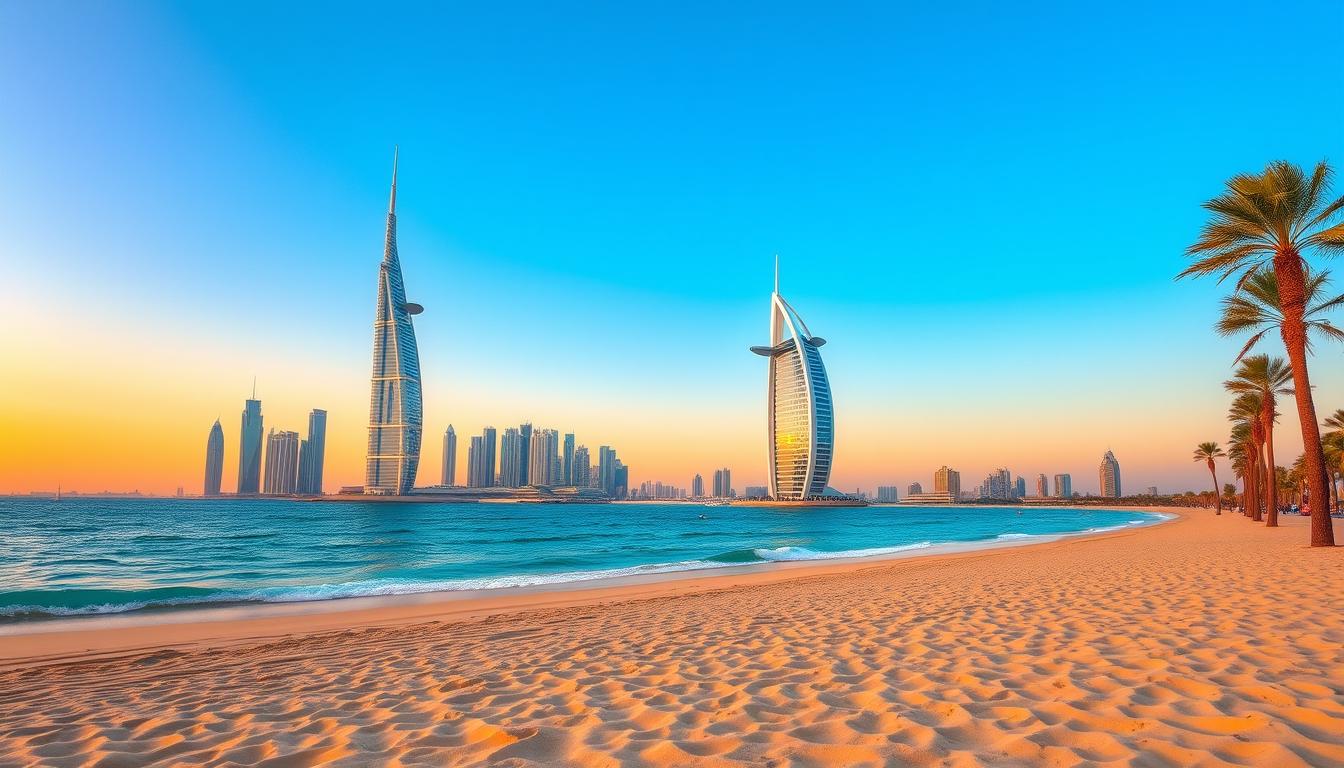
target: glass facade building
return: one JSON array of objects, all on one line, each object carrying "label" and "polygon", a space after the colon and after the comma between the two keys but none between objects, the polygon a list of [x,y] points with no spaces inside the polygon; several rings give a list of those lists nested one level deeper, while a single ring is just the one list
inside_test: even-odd
[{"label": "glass facade building", "polygon": [[263,430],[263,418],[261,410],[261,402],[254,398],[246,400],[241,420],[239,462],[237,494],[255,494],[260,492]]},{"label": "glass facade building", "polygon": [[423,414],[421,377],[416,340],[411,318],[423,310],[419,305],[407,302],[396,242],[396,161],[395,156],[383,258],[379,272],[373,351],[369,428],[364,493],[379,495],[407,495],[414,488],[421,447]]},{"label": "glass facade building", "polygon": [[221,424],[218,418],[210,430],[207,442],[206,461],[203,488],[203,496],[219,496],[221,491],[224,445],[224,438]]},{"label": "glass facade building", "polygon": [[1099,483],[1101,491],[1100,496],[1111,498],[1119,498],[1123,495],[1121,487],[1120,466],[1113,453],[1109,449],[1103,457],[1099,470]]},{"label": "glass facade building", "polygon": [[819,351],[826,341],[813,335],[798,314],[779,293],[777,272],[776,287],[771,296],[771,345],[751,347],[751,351],[769,359],[767,404],[767,441],[769,494],[773,499],[796,500],[822,496],[829,480],[834,450],[834,424],[832,398],[826,373]]}]

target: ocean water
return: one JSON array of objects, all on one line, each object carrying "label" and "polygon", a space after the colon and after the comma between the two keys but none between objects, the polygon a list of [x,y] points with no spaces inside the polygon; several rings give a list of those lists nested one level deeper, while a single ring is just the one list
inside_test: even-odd
[{"label": "ocean water", "polygon": [[1064,508],[916,507],[901,506],[786,508],[676,504],[524,504],[309,502],[285,500],[107,499],[69,497],[65,500],[0,498],[0,624],[52,617],[254,602],[282,602],[561,583],[638,574],[698,570],[757,563],[887,555],[952,542],[989,542],[1110,529],[1159,521],[1161,516],[1129,511]]}]

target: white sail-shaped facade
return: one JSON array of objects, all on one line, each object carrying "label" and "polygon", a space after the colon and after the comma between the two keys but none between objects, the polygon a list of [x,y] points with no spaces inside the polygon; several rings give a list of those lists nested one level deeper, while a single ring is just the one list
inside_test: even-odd
[{"label": "white sail-shaped facade", "polygon": [[406,495],[413,489],[417,473],[422,437],[423,410],[421,377],[416,340],[411,317],[422,310],[418,305],[407,302],[396,242],[396,161],[395,157],[383,259],[380,265],[374,333],[369,432],[364,493],[379,495]]},{"label": "white sail-shaped facade", "polygon": [[829,481],[834,447],[834,423],[831,393],[819,350],[826,340],[813,336],[798,314],[779,293],[777,288],[771,295],[771,342],[769,346],[753,346],[750,350],[769,359],[767,413],[768,480],[770,497],[780,500],[800,500],[822,496]]}]

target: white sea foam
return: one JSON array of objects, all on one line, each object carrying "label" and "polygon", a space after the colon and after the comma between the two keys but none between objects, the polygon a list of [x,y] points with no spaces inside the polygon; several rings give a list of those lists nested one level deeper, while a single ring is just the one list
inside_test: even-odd
[{"label": "white sea foam", "polygon": [[805,561],[853,558],[874,557],[906,551],[927,548],[933,545],[932,542],[925,541],[906,545],[848,550],[829,552],[813,550],[802,547],[787,546],[770,549],[762,548],[754,549],[753,552],[764,561],[773,562]]}]

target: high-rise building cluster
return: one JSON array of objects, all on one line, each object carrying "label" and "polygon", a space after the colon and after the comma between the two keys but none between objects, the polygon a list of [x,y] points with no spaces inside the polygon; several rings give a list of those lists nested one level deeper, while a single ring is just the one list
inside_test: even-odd
[{"label": "high-rise building cluster", "polygon": [[734,498],[735,496],[732,485],[731,470],[727,468],[715,469],[712,490],[712,497],[721,499]]},{"label": "high-rise building cluster", "polygon": [[[1004,468],[1000,468],[990,473],[982,483],[979,490],[979,497],[985,499],[1007,500],[1017,498],[1017,490],[1018,484],[1014,483],[1010,471]],[[1022,488],[1025,496],[1025,484]]]},{"label": "high-rise building cluster", "polygon": [[[246,400],[241,419],[237,495],[251,495],[261,493],[276,495],[318,495],[322,494],[327,411],[316,408],[309,413],[308,438],[301,440],[297,432],[272,430],[263,438],[263,421],[261,401],[255,397],[255,387],[253,396]],[[210,429],[207,440],[203,496],[217,496],[221,494],[223,458],[225,442],[222,426],[217,419]]]},{"label": "high-rise building cluster", "polygon": [[876,501],[879,503],[895,503],[899,500],[898,487],[890,484],[890,486],[877,486]]},{"label": "high-rise building cluster", "polygon": [[1054,475],[1054,492],[1053,496],[1057,498],[1072,498],[1071,477],[1068,473]]},{"label": "high-rise building cluster", "polygon": [[[494,427],[485,427],[480,435],[473,435],[468,443],[466,486],[470,488],[523,488],[528,486],[598,488],[614,499],[628,497],[628,469],[609,446],[600,447],[598,466],[592,467],[589,448],[576,444],[574,433],[534,426],[529,422],[519,426],[506,428],[501,436]],[[442,475],[444,486],[452,486],[455,473],[456,435],[451,425],[444,438],[445,463]]]},{"label": "high-rise building cluster", "polygon": [[946,494],[955,500],[960,497],[961,489],[959,472],[944,465],[934,473],[934,494]]},{"label": "high-rise building cluster", "polygon": [[686,489],[678,487],[658,481],[644,481],[631,495],[632,499],[653,500],[683,500],[689,498]]},{"label": "high-rise building cluster", "polygon": [[907,496],[919,494],[923,494],[923,489],[921,483],[917,482],[913,482],[907,488]]}]

